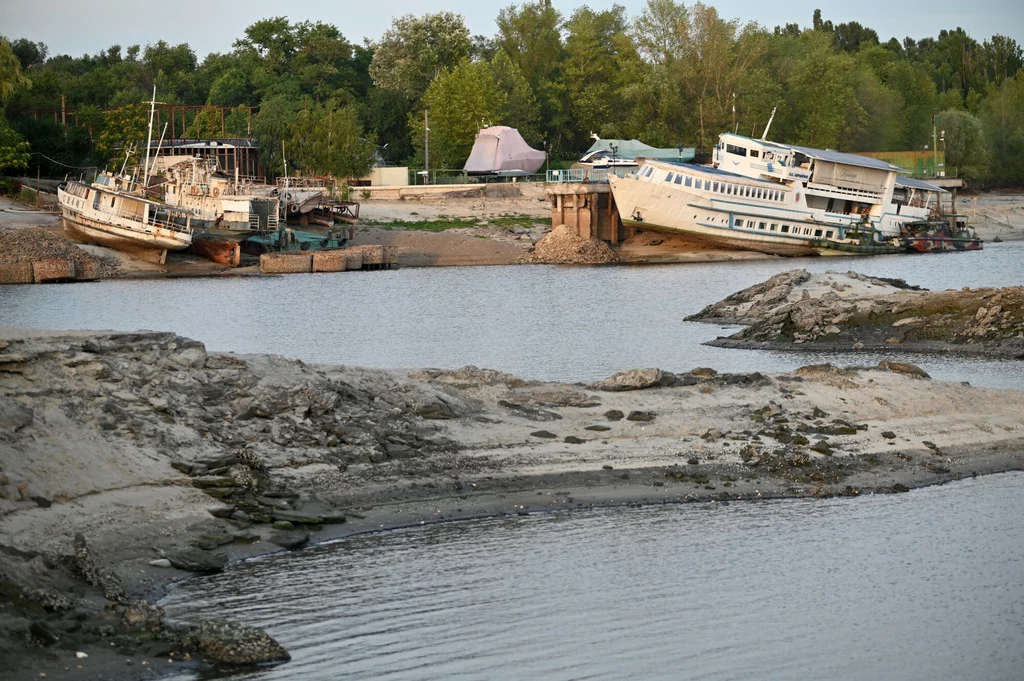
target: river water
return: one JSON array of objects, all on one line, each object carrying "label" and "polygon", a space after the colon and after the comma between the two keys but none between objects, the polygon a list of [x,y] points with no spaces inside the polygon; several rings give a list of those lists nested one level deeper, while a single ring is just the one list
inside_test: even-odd
[{"label": "river water", "polygon": [[1007,681],[1021,679],[1024,659],[1024,473],[1007,473],[894,495],[839,499],[684,505],[571,512],[442,524],[352,538],[299,552],[249,561],[219,575],[186,581],[163,603],[172,617],[229,617],[264,627],[290,650],[294,659],[286,665],[237,675],[239,681],[362,679],[406,681],[492,679],[596,680],[773,679]]},{"label": "river water", "polygon": [[[828,679],[1017,680],[1024,664],[1024,474],[1007,474],[890,496],[577,512],[446,524],[367,536],[244,563],[218,576],[185,581],[165,601],[173,616],[219,616],[264,626],[293,653],[290,664],[241,675],[241,679],[546,679]],[[705,365],[727,372],[789,370],[808,363],[868,364],[883,357],[863,354],[820,355],[717,349],[700,344],[734,329],[682,321],[704,306],[789,268],[832,269],[903,279],[933,289],[1024,284],[1024,241],[988,245],[983,252],[913,257],[829,258],[650,267],[481,267],[242,278],[110,281],[79,285],[0,287],[0,326],[77,329],[170,330],[203,341],[211,350],[279,354],[308,361],[394,368],[482,366],[541,380],[587,381],[635,366],[678,371]],[[1024,390],[1024,364],[901,354],[939,378]]]},{"label": "river water", "polygon": [[[207,343],[209,350],[280,354],[306,361],[388,368],[456,368],[469,364],[506,371],[532,380],[593,381],[627,368],[656,367],[676,372],[706,365],[724,372],[790,370],[809,363],[865,364],[880,361],[881,355],[849,354],[818,355],[711,348],[700,344],[736,329],[682,321],[706,305],[787,269],[856,271],[874,276],[897,277],[931,289],[1024,285],[1024,241],[986,245],[985,251],[919,256],[883,256],[868,258],[813,258],[708,264],[631,267],[572,267],[520,266],[408,269],[389,271],[267,277],[108,281],[89,284],[0,287],[0,326],[80,329],[171,330]],[[900,355],[907,361],[918,363],[938,379],[967,380],[976,385],[1024,388],[1024,369],[1007,371],[1005,363],[957,358]]]}]

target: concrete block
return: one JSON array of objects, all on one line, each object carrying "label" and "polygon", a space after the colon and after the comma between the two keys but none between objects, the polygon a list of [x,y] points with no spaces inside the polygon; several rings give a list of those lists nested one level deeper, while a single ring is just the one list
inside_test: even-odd
[{"label": "concrete block", "polygon": [[92,260],[84,260],[82,261],[75,261],[74,275],[77,280],[93,280],[98,278],[98,272],[97,263]]},{"label": "concrete block", "polygon": [[312,255],[308,254],[263,254],[260,258],[260,268],[262,273],[310,273],[312,270]]},{"label": "concrete block", "polygon": [[363,255],[362,251],[354,249],[345,249],[346,270],[361,270],[363,263]]},{"label": "concrete block", "polygon": [[346,267],[346,256],[344,252],[339,250],[315,252],[312,255],[312,272],[338,272],[345,271]]},{"label": "concrete block", "polygon": [[0,264],[0,284],[29,284],[34,282],[33,268],[32,263],[15,263],[13,264]]},{"label": "concrete block", "polygon": [[72,260],[56,258],[32,262],[33,276],[35,283],[41,283],[47,281],[73,279],[75,275],[75,264]]}]

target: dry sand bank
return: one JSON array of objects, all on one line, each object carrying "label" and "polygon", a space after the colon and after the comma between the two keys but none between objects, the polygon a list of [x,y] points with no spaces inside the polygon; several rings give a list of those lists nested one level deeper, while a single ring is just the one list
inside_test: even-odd
[{"label": "dry sand bank", "polygon": [[[229,559],[303,545],[308,540],[458,518],[606,505],[739,500],[899,491],[979,473],[1024,469],[1023,393],[928,380],[904,365],[849,371],[823,365],[778,375],[636,370],[590,385],[529,382],[485,369],[405,372],[311,365],[278,357],[207,354],[203,345],[168,333],[39,333],[6,329],[0,339],[0,465],[8,479],[0,505],[0,628],[0,649],[14,678],[38,678],[38,673],[83,663],[83,676],[125,669],[125,657],[166,660],[170,652],[225,660],[223,639],[167,626],[157,611],[133,603],[190,569],[220,569]],[[84,662],[72,658],[79,649],[93,656]],[[257,653],[275,651],[265,640]]]}]

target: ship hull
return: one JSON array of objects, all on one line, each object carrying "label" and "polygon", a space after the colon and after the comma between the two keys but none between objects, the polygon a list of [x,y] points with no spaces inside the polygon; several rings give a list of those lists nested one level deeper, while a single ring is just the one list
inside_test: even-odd
[{"label": "ship hull", "polygon": [[198,255],[219,264],[231,267],[238,267],[241,261],[241,249],[239,241],[233,240],[226,240],[214,237],[210,238],[203,236],[194,236],[192,244],[192,251]]},{"label": "ship hull", "polygon": [[112,231],[109,226],[79,216],[69,217],[66,213],[63,217],[64,230],[72,239],[81,243],[93,243],[127,253],[141,260],[158,264],[165,264],[167,250],[179,250],[186,248],[189,244],[180,244],[169,239],[142,239],[127,230]]},{"label": "ship hull", "polygon": [[[753,229],[736,228],[733,214],[711,206],[699,195],[630,178],[608,177],[623,224],[634,228],[682,235],[690,240],[713,247],[737,250],[746,250],[788,257],[819,255],[809,239]],[[737,215],[746,215],[759,208],[751,205],[748,210],[738,207]],[[780,216],[766,219],[781,222],[787,218]],[[794,226],[798,221],[790,219]]]}]

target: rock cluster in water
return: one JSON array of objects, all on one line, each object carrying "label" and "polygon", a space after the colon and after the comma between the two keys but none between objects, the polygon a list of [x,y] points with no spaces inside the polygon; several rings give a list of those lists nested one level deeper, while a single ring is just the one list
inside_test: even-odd
[{"label": "rock cluster in water", "polygon": [[958,351],[997,357],[1024,358],[1024,287],[926,291],[909,286],[901,280],[872,278],[855,273],[811,275],[805,270],[792,270],[732,295],[692,316],[687,320],[749,324],[746,328],[727,338],[711,341],[714,345],[752,347],[767,344],[790,344],[808,349],[827,347],[846,350]]}]

